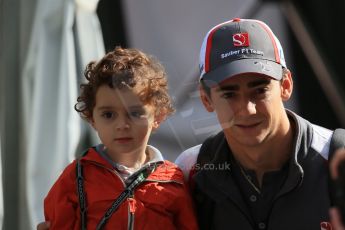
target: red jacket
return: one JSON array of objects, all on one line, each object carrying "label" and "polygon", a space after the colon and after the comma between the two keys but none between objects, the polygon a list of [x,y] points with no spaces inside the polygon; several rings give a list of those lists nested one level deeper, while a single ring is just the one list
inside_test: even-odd
[{"label": "red jacket", "polygon": [[[162,229],[168,230],[173,229],[189,229],[193,230],[198,229],[191,199],[183,179],[183,175],[180,169],[174,164],[165,160],[144,182],[135,189],[133,198],[127,198],[113,214],[103,229],[128,229],[130,220],[129,216],[133,217],[133,229],[143,230]],[[105,213],[112,203],[124,189],[124,183],[121,178],[108,162],[101,157],[92,147],[81,160],[83,168],[84,182],[84,187],[86,195],[87,219],[87,229],[96,229],[97,225]],[[51,222],[50,230],[61,229],[71,230],[72,229],[80,229],[80,212],[76,181],[76,161],[69,164],[52,187],[44,201],[44,208],[46,220]]]}]

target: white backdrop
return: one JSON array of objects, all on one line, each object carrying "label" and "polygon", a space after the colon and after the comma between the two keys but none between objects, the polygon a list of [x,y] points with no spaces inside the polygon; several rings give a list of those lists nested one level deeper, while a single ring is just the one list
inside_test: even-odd
[{"label": "white backdrop", "polygon": [[43,199],[52,185],[66,165],[73,160],[81,134],[81,127],[79,115],[73,109],[76,100],[78,87],[77,82],[83,70],[77,68],[79,61],[82,67],[89,61],[100,58],[104,53],[104,48],[101,30],[95,11],[98,1],[83,0],[71,1],[42,0],[37,2],[36,12],[32,31],[32,35],[28,54],[26,58],[22,76],[22,90],[23,94],[24,120],[26,163],[25,179],[26,185],[26,199],[31,229],[35,228],[36,224],[44,219],[43,212]]}]

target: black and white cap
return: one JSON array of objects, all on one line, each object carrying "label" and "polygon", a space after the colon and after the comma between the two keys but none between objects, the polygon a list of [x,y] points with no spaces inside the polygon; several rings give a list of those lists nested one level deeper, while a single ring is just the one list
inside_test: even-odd
[{"label": "black and white cap", "polygon": [[213,85],[218,84],[225,80],[234,76],[253,73],[267,76],[277,80],[282,79],[282,67],[286,66],[283,50],[279,41],[270,28],[263,22],[258,20],[234,18],[235,19],[222,23],[212,28],[205,37],[200,52],[200,80],[204,80],[209,85]]}]

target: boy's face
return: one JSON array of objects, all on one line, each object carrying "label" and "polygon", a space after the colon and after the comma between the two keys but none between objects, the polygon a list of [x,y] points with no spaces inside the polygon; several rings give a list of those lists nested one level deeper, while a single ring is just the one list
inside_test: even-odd
[{"label": "boy's face", "polygon": [[251,75],[246,76],[235,76],[215,87],[211,88],[211,99],[201,90],[201,97],[206,109],[210,112],[215,111],[219,121],[230,143],[245,146],[255,146],[276,135],[279,135],[279,131],[283,124],[283,113],[285,113],[283,102],[290,98],[292,90],[292,82],[291,75],[284,79],[281,83],[268,77]]},{"label": "boy's face", "polygon": [[113,89],[106,85],[100,86],[96,94],[95,106],[93,110],[93,118],[90,122],[97,132],[102,142],[106,147],[109,155],[114,160],[122,154],[145,154],[145,151],[148,140],[152,130],[158,127],[158,122],[155,121],[154,112],[154,108],[149,105],[143,105],[136,94],[127,89]]}]

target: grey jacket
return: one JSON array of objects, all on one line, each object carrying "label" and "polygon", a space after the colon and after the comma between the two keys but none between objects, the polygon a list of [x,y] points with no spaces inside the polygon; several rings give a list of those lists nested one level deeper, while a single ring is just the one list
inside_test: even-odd
[{"label": "grey jacket", "polygon": [[[198,193],[194,195],[203,197],[196,197],[196,206],[202,219],[200,225],[200,229],[215,229],[219,230],[224,229],[246,230],[257,229],[282,230],[291,230],[328,229],[329,221],[328,211],[330,207],[330,203],[328,173],[328,164],[327,164],[330,141],[333,132],[327,129],[314,125],[293,113],[288,111],[289,116],[295,120],[296,128],[293,156],[289,163],[288,176],[283,186],[274,199],[268,221],[264,227],[252,222],[248,208],[236,184],[231,175],[231,170],[200,170],[192,177],[198,189]],[[186,178],[188,178],[191,167],[196,161],[200,149],[200,145],[187,150],[180,155],[176,161],[185,173]],[[226,161],[224,154],[218,154],[215,158],[213,163],[219,164]],[[203,225],[205,219],[210,224],[209,228]]]}]

